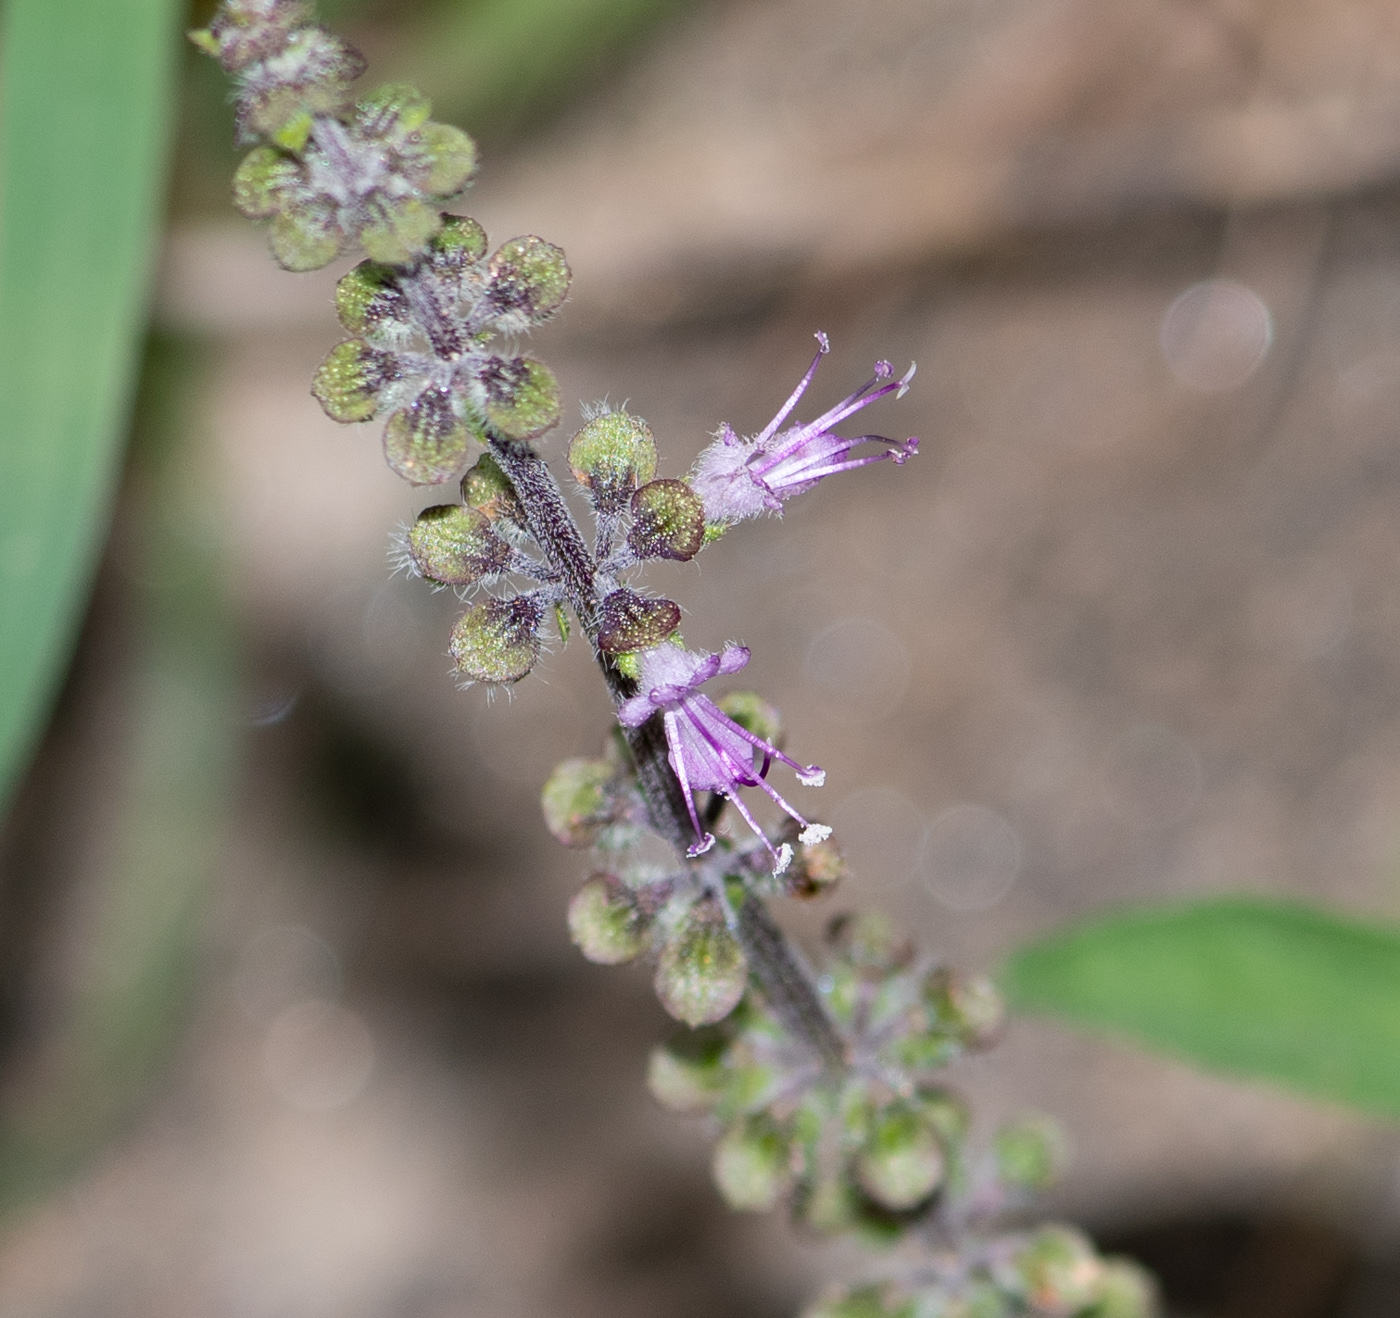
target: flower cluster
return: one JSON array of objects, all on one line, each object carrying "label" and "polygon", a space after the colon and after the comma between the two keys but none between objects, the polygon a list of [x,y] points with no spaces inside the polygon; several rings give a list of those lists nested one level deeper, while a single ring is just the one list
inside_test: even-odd
[{"label": "flower cluster", "polygon": [[290,271],[322,268],[349,245],[359,244],[375,260],[393,264],[411,260],[441,227],[440,203],[460,194],[476,173],[476,149],[470,137],[457,128],[430,120],[430,103],[411,87],[391,84],[352,104],[349,87],[364,69],[364,60],[353,48],[310,21],[310,6],[301,0],[226,0],[208,28],[190,34],[197,45],[216,57],[235,80],[236,136],[242,145],[261,141],[240,165],[234,180],[234,205],[249,218],[270,220],[270,243],[277,261]]},{"label": "flower cluster", "polygon": [[[596,851],[597,864],[568,909],[571,935],[586,957],[601,964],[650,961],[661,1005],[694,1031],[653,1055],[649,1084],[660,1102],[716,1122],[715,1181],[735,1209],[788,1207],[798,1222],[818,1232],[921,1241],[928,1249],[895,1276],[831,1292],[808,1318],[1148,1318],[1152,1290],[1132,1265],[1101,1258],[1080,1234],[1060,1227],[1007,1233],[997,1220],[1051,1180],[1059,1158],[1054,1132],[1034,1119],[1005,1126],[985,1150],[973,1147],[966,1105],[944,1084],[944,1067],[996,1039],[1003,1012],[995,990],[916,953],[887,923],[868,915],[834,920],[818,973],[787,940],[766,907],[770,897],[821,898],[847,870],[830,828],[805,816],[768,779],[781,764],[805,787],[821,786],[824,771],[787,755],[778,712],[754,692],[707,695],[701,688],[748,665],[745,646],[693,652],[679,640],[680,604],[646,590],[635,573],[651,562],[686,562],[737,522],[775,511],[828,476],[915,454],[918,440],[836,434],[837,427],[877,400],[909,390],[885,360],[863,386],[807,424],[790,421],[830,347],[825,333],[810,366],[773,420],[750,438],[722,425],[684,480],[658,475],[657,443],[647,422],[621,408],[587,407],[564,456],[595,521],[590,544],[533,442],[560,421],[560,389],[549,367],[509,346],[562,307],[572,275],[562,250],[533,235],[513,239],[491,252],[480,224],[440,209],[472,180],[476,148],[464,132],[432,121],[427,100],[404,85],[351,99],[364,62],[352,48],[314,23],[308,0],[223,0],[209,26],[191,36],[233,75],[237,140],[253,147],[234,179],[234,202],[246,216],[269,220],[272,252],[286,269],[311,270],[356,247],[368,257],[339,281],[335,308],[348,335],[318,368],[312,391],[330,417],[345,424],[383,418],[387,463],[416,486],[460,482],[458,499],[424,508],[397,542],[398,565],[467,604],[451,631],[450,656],[463,683],[513,684],[535,667],[550,621],[567,642],[570,610],[597,658],[618,714],[603,757],[563,762],[543,789],[545,822],[563,844]],[[637,844],[648,830],[671,844],[669,863],[650,862]],[[745,792],[762,793],[779,823],[766,828]],[[731,807],[748,829],[730,833],[722,818]]]},{"label": "flower cluster", "polygon": [[387,417],[383,446],[390,468],[416,485],[438,484],[451,480],[465,465],[470,440],[492,434],[511,439],[531,439],[557,424],[560,413],[558,384],[549,368],[531,357],[498,355],[489,347],[495,335],[515,335],[550,318],[566,299],[570,270],[561,249],[534,236],[512,239],[487,258],[487,235],[474,219],[446,215],[417,261],[399,267],[365,260],[339,280],[335,304],[343,327],[354,336],[334,347],[317,372],[312,391],[330,418],[346,424]]}]

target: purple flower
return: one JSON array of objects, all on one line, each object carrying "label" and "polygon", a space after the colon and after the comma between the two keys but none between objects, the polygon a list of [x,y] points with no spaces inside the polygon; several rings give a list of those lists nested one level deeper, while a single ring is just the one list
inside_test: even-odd
[{"label": "purple flower", "polygon": [[[847,438],[832,433],[833,426],[891,391],[902,397],[916,371],[913,364],[899,381],[891,380],[893,369],[888,361],[877,361],[873,378],[830,410],[812,422],[779,430],[806,390],[830,344],[825,334],[818,332],[819,349],[804,377],[775,417],[759,435],[744,440],[727,424],[721,427],[714,442],[700,454],[689,482],[703,502],[708,523],[728,524],[780,509],[782,501],[811,488],[823,477],[888,458],[900,465],[917,450],[918,440],[912,437],[901,443],[874,434]],[[866,441],[890,446],[882,452],[851,458],[850,451]]]},{"label": "purple flower", "polygon": [[[803,828],[800,840],[807,844],[824,840],[831,832],[826,826],[809,823],[765,781],[772,760],[777,759],[792,767],[803,785],[820,786],[826,776],[818,766],[802,766],[730,718],[696,688],[715,676],[737,672],[749,663],[750,653],[746,646],[728,645],[721,654],[695,654],[672,642],[641,652],[638,694],[623,702],[618,713],[623,726],[637,727],[657,711],[661,711],[669,748],[669,759],[685,794],[697,840],[686,853],[694,858],[712,847],[715,838],[701,828],[695,804],[695,792],[706,790],[720,793],[728,798],[773,855],[775,874],[784,871],[793,853],[786,843],[776,851],[737,794],[738,787],[759,786]],[[754,768],[755,750],[762,755],[761,766]]]}]

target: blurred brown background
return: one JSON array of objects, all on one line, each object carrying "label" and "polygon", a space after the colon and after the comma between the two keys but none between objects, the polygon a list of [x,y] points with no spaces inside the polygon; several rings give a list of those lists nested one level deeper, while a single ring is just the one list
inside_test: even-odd
[{"label": "blurred brown background", "polygon": [[[839,827],[857,874],[834,904],[879,904],[953,962],[990,970],[1016,942],[1103,903],[1239,888],[1310,896],[1384,917],[1400,914],[1400,9],[1386,0],[729,0],[614,6],[623,16],[577,29],[536,83],[492,73],[496,5],[333,5],[380,75],[421,78],[444,116],[481,128],[487,163],[466,205],[498,240],[529,230],[564,245],[576,272],[572,303],[535,341],[573,400],[625,399],[657,432],[665,474],[680,474],[718,423],[760,429],[804,369],[817,328],[833,339],[813,406],[854,388],[876,356],[920,363],[913,393],[870,414],[871,428],[923,439],[918,459],[841,479],[650,580],[681,598],[692,645],[751,644],[751,679],[786,712],[792,747],[829,771],[810,808]],[[382,465],[375,428],[337,428],[308,395],[310,374],[338,334],[328,302],[336,274],[282,275],[255,231],[224,212],[227,118],[212,71],[193,63],[150,361],[129,478],[96,601],[52,731],[5,834],[0,909],[0,1091],[14,1141],[1,1145],[0,1315],[264,1318],[780,1315],[859,1257],[723,1211],[707,1180],[708,1133],[656,1110],[642,1088],[646,1050],[669,1029],[642,971],[589,967],[569,947],[562,910],[587,861],[555,847],[537,817],[537,789],[555,760],[596,747],[610,712],[582,645],[556,652],[507,698],[453,688],[444,651],[456,601],[386,574],[387,533],[428,503]],[[985,1122],[1029,1106],[1066,1123],[1076,1162],[1049,1205],[1162,1265],[1181,1315],[1375,1318],[1400,1312],[1400,1139],[1342,1111],[1212,1079],[1035,1021],[1017,1021],[999,1051],[955,1070]],[[167,599],[194,609],[204,657],[185,718],[148,659]],[[82,1060],[113,1029],[79,1007],[121,999],[151,956],[176,968],[130,1010],[136,1078]],[[196,724],[220,744],[197,826],[170,824],[171,769]],[[827,911],[780,913],[809,940]]]}]

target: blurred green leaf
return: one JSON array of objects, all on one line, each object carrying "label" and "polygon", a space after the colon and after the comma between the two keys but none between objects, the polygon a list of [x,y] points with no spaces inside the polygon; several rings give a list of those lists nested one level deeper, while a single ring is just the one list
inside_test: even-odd
[{"label": "blurred green leaf", "polygon": [[1240,897],[1115,914],[1052,936],[1019,950],[1008,964],[1003,982],[1013,1004],[1024,1010],[1049,1013],[1230,1075],[1276,1081],[1301,1091],[1388,1115],[1400,1115],[1400,930],[1338,916],[1297,904]]},{"label": "blurred green leaf", "polygon": [[450,0],[407,25],[382,67],[372,71],[371,77],[407,80],[421,87],[434,101],[434,117],[453,122],[489,140],[538,120],[614,67],[618,56],[666,16],[679,11],[689,0]]},{"label": "blurred green leaf", "polygon": [[182,4],[164,0],[6,0],[0,36],[0,427],[0,808],[7,800],[41,727],[71,645],[106,527],[143,324],[164,180]]},{"label": "blurred green leaf", "polygon": [[0,1105],[0,1216],[21,1208],[76,1171],[129,1121],[167,1060],[187,1019],[199,966],[204,916],[225,837],[240,740],[238,651],[228,608],[208,470],[192,443],[195,400],[206,377],[205,353],[188,341],[158,337],[148,345],[135,413],[132,450],[124,482],[118,557],[131,668],[118,679],[127,741],[111,790],[115,820],[101,852],[88,858],[74,882],[81,895],[63,927],[63,973],[51,976],[42,1016],[20,1052],[22,1083],[9,1085]]}]

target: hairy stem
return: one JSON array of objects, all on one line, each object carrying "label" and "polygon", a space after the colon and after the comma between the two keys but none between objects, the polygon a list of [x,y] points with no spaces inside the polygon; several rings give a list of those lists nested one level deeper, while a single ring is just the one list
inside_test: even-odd
[{"label": "hairy stem", "polygon": [[[635,693],[635,685],[597,645],[599,622],[595,583],[597,565],[549,467],[529,445],[492,436],[491,451],[512,484],[526,515],[527,528],[559,575],[570,602],[591,644],[615,705]],[[752,897],[739,909],[738,932],[752,971],[773,1011],[790,1031],[805,1042],[832,1069],[845,1066],[842,1043],[805,965],[759,898]],[[694,835],[685,796],[669,763],[663,723],[659,712],[638,728],[624,730],[654,828],[683,856]]]}]

